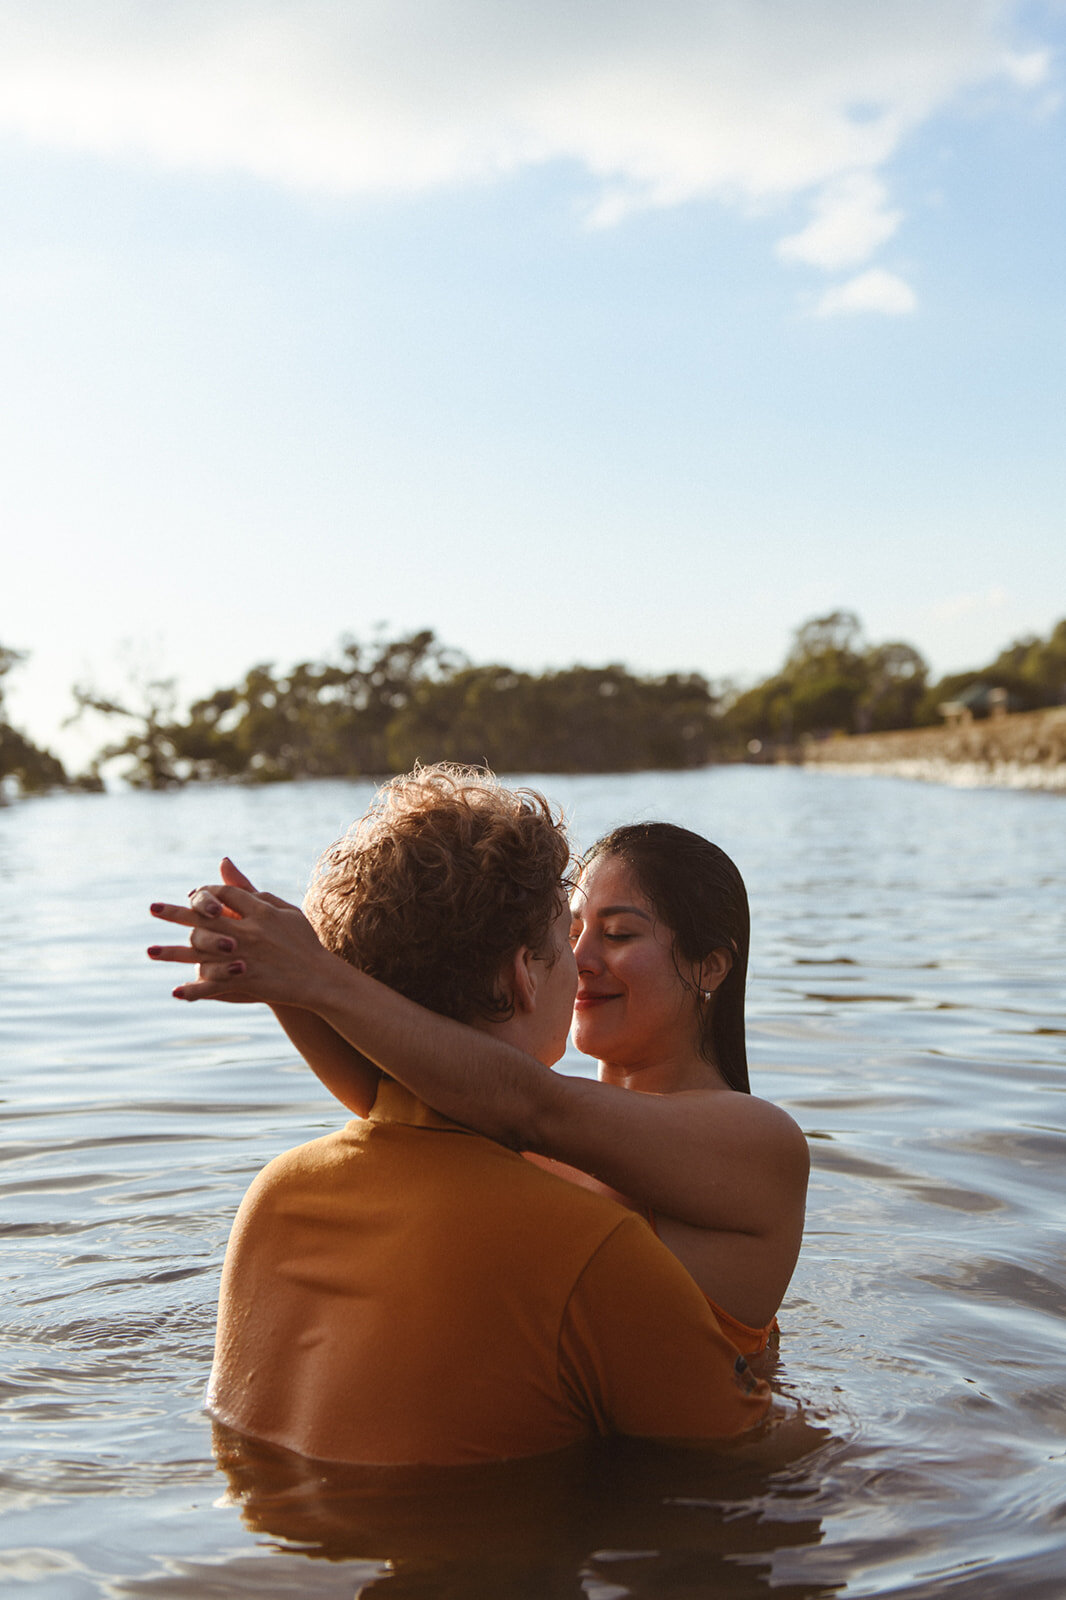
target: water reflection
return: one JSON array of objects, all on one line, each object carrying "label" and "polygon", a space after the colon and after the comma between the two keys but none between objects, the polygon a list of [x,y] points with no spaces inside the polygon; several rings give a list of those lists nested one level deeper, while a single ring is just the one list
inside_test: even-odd
[{"label": "water reflection", "polygon": [[780,1473],[824,1444],[830,1432],[812,1423],[795,1422],[764,1446],[721,1453],[672,1449],[629,1441],[598,1442],[530,1460],[460,1468],[365,1468],[316,1462],[214,1425],[215,1457],[229,1484],[229,1496],[249,1529],[321,1561],[376,1561],[380,1571],[356,1593],[391,1600],[473,1600],[528,1596],[533,1600],[585,1600],[591,1595],[676,1600],[696,1594],[742,1600],[768,1594],[808,1600],[837,1593],[839,1584],[772,1584],[775,1554],[817,1545],[822,1539],[821,1519],[808,1513],[803,1494],[782,1492]]},{"label": "water reflection", "polygon": [[[5,1254],[0,1356],[2,1424],[0,1590],[29,1600],[352,1599],[355,1594],[689,1600],[877,1594],[915,1600],[1054,1600],[1066,1591],[1066,1387],[1062,1355],[1066,1292],[1062,1238],[1066,900],[1066,836],[1062,798],[957,792],[773,770],[733,770],[539,781],[573,815],[579,844],[619,821],[660,814],[713,836],[741,863],[750,886],[755,931],[750,1011],[753,1082],[797,1117],[811,1138],[814,1159],[806,1245],[782,1315],[784,1380],[832,1417],[836,1438],[790,1464],[739,1469],[612,1450],[586,1470],[558,1465],[548,1494],[519,1481],[457,1500],[409,1493],[389,1506],[333,1483],[235,1482],[239,1503],[224,1505],[200,1398],[210,1363],[218,1272],[232,1215],[253,1174],[273,1156],[345,1120],[294,1059],[269,1018],[248,1008],[171,1008],[141,950],[156,934],[144,906],[167,883],[178,898],[226,848],[286,898],[299,898],[314,849],[364,808],[370,789],[340,784],[52,800],[0,810],[0,975],[5,1050],[0,1068],[0,1246]],[[465,1538],[466,1544],[411,1545],[412,1528]]]}]

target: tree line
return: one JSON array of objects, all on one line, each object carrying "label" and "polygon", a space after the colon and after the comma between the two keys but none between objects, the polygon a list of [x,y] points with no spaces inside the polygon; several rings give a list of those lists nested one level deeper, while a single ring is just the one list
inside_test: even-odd
[{"label": "tree line", "polygon": [[796,630],[781,670],[731,700],[722,718],[737,737],[785,745],[837,732],[865,733],[934,725],[941,721],[945,704],[961,705],[978,717],[988,713],[990,689],[1003,690],[1009,711],[1031,710],[1066,702],[1066,618],[1057,623],[1046,640],[1033,635],[1015,641],[984,666],[931,681],[927,662],[915,648],[902,640],[870,645],[855,612],[841,610],[805,622]]},{"label": "tree line", "polygon": [[437,759],[486,764],[503,772],[599,772],[698,767],[836,732],[867,732],[935,724],[944,701],[968,701],[978,715],[988,688],[1003,688],[1013,710],[1066,702],[1066,618],[1047,637],[1018,639],[986,666],[932,682],[923,656],[905,641],[870,644],[855,613],[837,610],[797,627],[781,669],[747,690],[694,673],[636,675],[620,664],[572,667],[535,674],[499,664],[475,665],[424,629],[395,639],[344,640],[332,657],[280,670],[273,662],[258,663],[237,683],[181,708],[174,679],[141,680],[117,695],[83,683],[74,687],[75,719],[91,711],[115,724],[116,736],[97,753],[88,773],[72,779],[55,756],[39,748],[4,719],[3,678],[23,657],[0,647],[0,779],[28,794],[61,787],[102,788],[102,771],[114,770],[134,787],[162,790],[191,782],[230,780],[265,782],[311,777],[375,777]]},{"label": "tree line", "polygon": [[40,748],[6,720],[4,703],[6,686],[5,680],[10,671],[25,659],[25,653],[0,645],[0,801],[3,797],[3,786],[8,783],[24,794],[42,793],[54,788],[71,787],[77,781],[70,778],[60,760],[48,751]]}]

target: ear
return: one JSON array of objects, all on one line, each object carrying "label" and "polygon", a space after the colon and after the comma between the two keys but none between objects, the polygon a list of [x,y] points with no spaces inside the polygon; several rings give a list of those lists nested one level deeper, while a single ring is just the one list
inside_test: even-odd
[{"label": "ear", "polygon": [[731,970],[733,963],[733,953],[727,948],[723,947],[711,951],[699,966],[695,977],[700,990],[704,995],[712,994],[720,987]]},{"label": "ear", "polygon": [[537,989],[537,978],[534,966],[534,953],[529,947],[521,946],[509,961],[505,962],[501,972],[501,988],[511,1001],[516,1013],[531,1013],[535,1008]]}]

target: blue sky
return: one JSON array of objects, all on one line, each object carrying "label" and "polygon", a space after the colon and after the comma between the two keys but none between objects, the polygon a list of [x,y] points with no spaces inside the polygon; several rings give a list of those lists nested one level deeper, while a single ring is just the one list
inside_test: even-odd
[{"label": "blue sky", "polygon": [[117,688],[131,658],[196,694],[235,680],[255,661],[321,657],[341,634],[428,627],[473,658],[539,668],[581,660],[754,679],[777,666],[799,621],[841,605],[858,611],[872,640],[906,638],[941,672],[979,662],[1021,632],[1044,632],[1065,612],[1066,6],[975,0],[608,0],[391,0],[158,0],[0,0],[0,178],[6,219],[0,265],[0,424],[6,531],[0,642],[31,653],[9,684],[12,719],[76,757],[71,735],[57,732],[77,677]]}]

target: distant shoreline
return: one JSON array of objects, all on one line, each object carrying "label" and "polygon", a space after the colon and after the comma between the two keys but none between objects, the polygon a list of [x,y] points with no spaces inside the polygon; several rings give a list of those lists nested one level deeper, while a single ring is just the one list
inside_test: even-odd
[{"label": "distant shoreline", "polygon": [[1066,793],[1066,706],[929,728],[837,737],[805,745],[797,757],[803,766],[841,774],[859,776],[892,776],[964,787],[991,787]]}]

